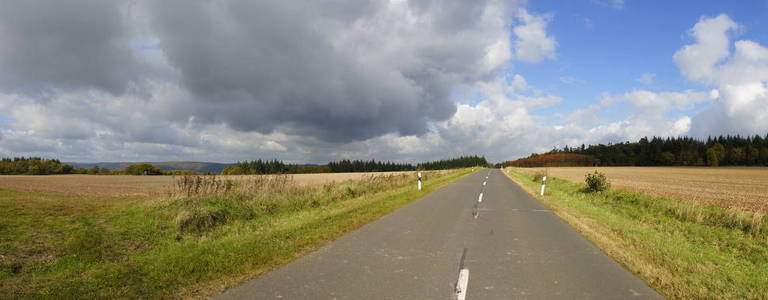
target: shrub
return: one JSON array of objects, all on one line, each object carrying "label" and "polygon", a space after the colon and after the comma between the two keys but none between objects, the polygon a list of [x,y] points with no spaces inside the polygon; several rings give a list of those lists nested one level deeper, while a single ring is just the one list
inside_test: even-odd
[{"label": "shrub", "polygon": [[178,233],[200,233],[222,224],[226,223],[228,218],[227,213],[223,210],[210,207],[195,207],[191,209],[182,211],[176,216],[175,220],[176,229]]},{"label": "shrub", "polygon": [[124,173],[130,175],[163,175],[163,170],[154,167],[153,165],[145,163],[137,163],[129,166],[125,168]]},{"label": "shrub", "polygon": [[544,174],[542,173],[535,173],[533,176],[533,181],[536,182],[541,182],[544,176]]},{"label": "shrub", "polygon": [[610,183],[604,173],[596,171],[593,173],[588,173],[585,180],[586,184],[585,192],[600,192],[606,190],[610,188]]}]

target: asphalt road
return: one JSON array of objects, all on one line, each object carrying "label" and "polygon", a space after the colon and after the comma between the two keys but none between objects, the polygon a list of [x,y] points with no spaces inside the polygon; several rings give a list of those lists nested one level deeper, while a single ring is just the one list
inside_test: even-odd
[{"label": "asphalt road", "polygon": [[363,227],[312,253],[289,264],[226,291],[214,299],[551,299],[663,299],[657,293],[602,252],[496,169],[487,169],[471,174]]}]

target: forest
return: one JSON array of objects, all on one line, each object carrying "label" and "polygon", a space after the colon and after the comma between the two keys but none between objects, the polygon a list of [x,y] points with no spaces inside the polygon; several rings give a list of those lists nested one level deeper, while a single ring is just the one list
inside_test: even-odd
[{"label": "forest", "polygon": [[45,159],[38,157],[16,157],[14,158],[4,158],[0,159],[0,174],[5,175],[39,175],[62,174],[67,174],[76,173],[83,170],[76,170],[71,165],[63,164],[58,160],[54,159]]},{"label": "forest", "polygon": [[17,157],[13,158],[4,158],[0,159],[0,175],[43,175],[66,174],[114,175],[180,175],[194,173],[186,171],[164,171],[149,164],[145,163],[137,163],[129,165],[123,170],[112,170],[96,165],[89,169],[81,168],[76,168],[68,164],[62,164],[58,159],[47,159],[39,157]]},{"label": "forest", "polygon": [[342,172],[379,172],[402,171],[408,171],[415,170],[415,168],[412,164],[404,163],[399,163],[385,162],[372,160],[368,161],[358,160],[343,160],[335,162],[329,162],[328,166],[331,171],[335,173]]},{"label": "forest", "polygon": [[417,165],[417,169],[424,170],[438,170],[460,168],[480,166],[486,167],[488,163],[485,157],[477,156],[462,156],[454,159],[441,160],[430,162],[421,163]]},{"label": "forest", "polygon": [[426,162],[415,165],[408,163],[399,163],[370,160],[343,160],[330,162],[326,165],[303,165],[287,164],[278,160],[260,160],[238,162],[235,166],[227,167],[222,171],[221,175],[260,174],[283,174],[306,173],[371,172],[407,171],[418,170],[434,170],[458,168],[478,166],[486,166],[487,162],[484,157],[476,156],[462,156],[457,158]]},{"label": "forest", "polygon": [[662,137],[642,138],[637,142],[629,142],[606,145],[602,144],[577,147],[565,147],[561,149],[555,149],[544,154],[533,154],[529,157],[503,163],[504,166],[540,167],[545,166],[714,166],[768,166],[768,135],[762,137],[758,135],[744,137],[739,135],[729,136],[709,137],[706,141],[688,137]]},{"label": "forest", "polygon": [[476,156],[462,156],[457,158],[441,160],[429,162],[425,162],[414,165],[406,163],[398,163],[384,162],[372,160],[371,161],[353,160],[355,161],[344,160],[336,162],[330,162],[328,165],[332,172],[371,172],[394,171],[429,170],[438,170],[459,168],[479,166],[486,166],[488,163],[484,157]]},{"label": "forest", "polygon": [[531,167],[554,166],[564,167],[573,166],[594,166],[597,162],[595,158],[589,155],[569,153],[546,153],[548,154],[533,155],[527,158],[520,159],[513,161],[508,161],[499,165],[503,167]]},{"label": "forest", "polygon": [[[362,160],[344,160],[331,162],[326,165],[301,165],[285,163],[279,160],[262,160],[244,161],[238,162],[233,166],[226,167],[220,174],[225,175],[274,174],[322,173],[343,172],[377,172],[448,169],[479,166],[484,166],[488,164],[484,157],[476,156],[462,156],[457,158],[426,162],[415,165],[408,163],[397,163],[372,160],[368,161]],[[35,175],[68,174],[119,175],[172,175],[199,174],[191,171],[165,171],[147,163],[134,163],[121,170],[116,170],[95,166],[89,169],[77,168],[54,159],[45,159],[38,157],[19,157],[15,158],[3,158],[0,162],[0,175]]]}]

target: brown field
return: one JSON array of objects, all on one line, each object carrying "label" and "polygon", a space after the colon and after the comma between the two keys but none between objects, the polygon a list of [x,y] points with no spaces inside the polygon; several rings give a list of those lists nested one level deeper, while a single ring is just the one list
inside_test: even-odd
[{"label": "brown field", "polygon": [[[0,175],[0,188],[39,193],[74,196],[146,196],[166,193],[174,184],[175,180],[173,176],[141,176],[119,175],[46,175],[42,176],[20,175]],[[326,183],[360,179],[366,176],[411,173],[415,172],[381,172],[379,173],[336,173],[314,174],[295,174],[289,175],[295,184],[303,185],[322,184]],[[275,176],[273,175],[232,175],[216,177],[237,180],[246,180],[255,176]]]},{"label": "brown field", "polygon": [[[716,168],[698,167],[554,167],[548,168],[549,176],[564,179],[575,182],[584,182],[585,174],[597,170],[606,174],[613,187],[629,189],[657,196],[666,197],[708,205],[715,205],[720,207],[751,210],[768,212],[768,167],[720,167]],[[546,168],[515,168],[515,170],[530,174],[538,172],[544,173]]]}]

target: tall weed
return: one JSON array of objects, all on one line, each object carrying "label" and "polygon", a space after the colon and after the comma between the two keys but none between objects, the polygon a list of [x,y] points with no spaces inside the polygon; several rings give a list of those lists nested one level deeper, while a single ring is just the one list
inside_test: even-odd
[{"label": "tall weed", "polygon": [[[182,176],[176,179],[175,188],[169,195],[167,204],[179,208],[174,220],[178,234],[202,234],[214,228],[235,220],[245,220],[287,212],[299,211],[310,208],[314,208],[402,186],[412,183],[415,179],[405,173],[396,175],[365,175],[362,179],[328,183],[321,185],[298,185],[290,175],[250,176],[236,180],[223,179],[213,176]],[[436,172],[423,172],[425,178]]]}]

